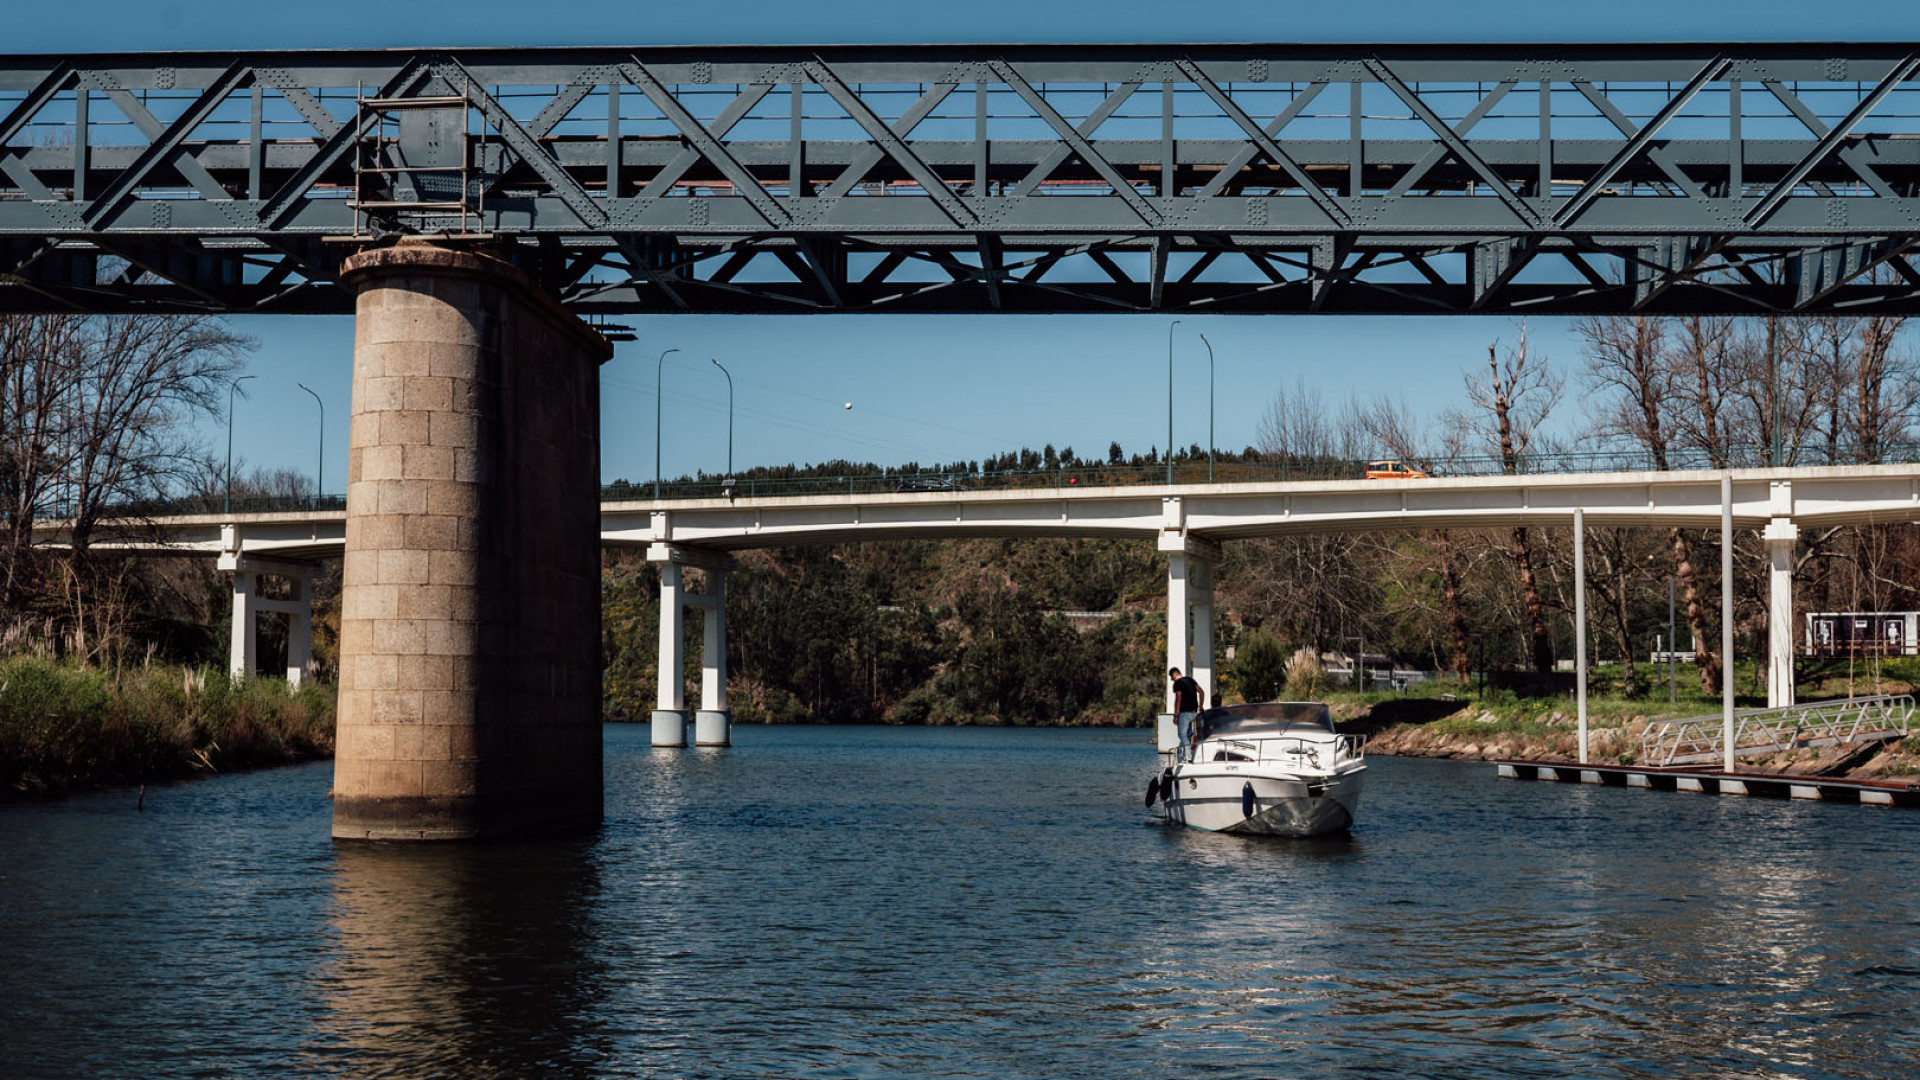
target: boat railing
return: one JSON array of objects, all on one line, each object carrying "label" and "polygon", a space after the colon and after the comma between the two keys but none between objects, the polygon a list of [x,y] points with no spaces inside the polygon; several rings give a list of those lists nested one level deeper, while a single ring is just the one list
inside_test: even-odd
[{"label": "boat railing", "polygon": [[1212,747],[1212,752],[1201,754],[1202,760],[1259,762],[1295,765],[1305,762],[1316,768],[1322,767],[1323,754],[1330,752],[1332,759],[1329,765],[1364,759],[1366,736],[1357,734],[1341,734],[1329,739],[1324,736],[1266,735],[1256,738],[1239,738],[1228,736],[1215,736],[1207,739],[1205,745]]}]

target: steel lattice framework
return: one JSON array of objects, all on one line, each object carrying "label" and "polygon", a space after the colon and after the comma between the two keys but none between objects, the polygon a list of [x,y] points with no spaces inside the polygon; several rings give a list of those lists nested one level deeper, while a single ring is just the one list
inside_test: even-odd
[{"label": "steel lattice framework", "polygon": [[1920,59],[1909,45],[1740,45],[715,47],[166,54],[0,58],[0,310],[346,312],[351,300],[332,280],[346,254],[394,233],[452,234],[499,246],[580,312],[1611,312],[1920,312],[1920,274],[1908,258],[1920,233]]}]

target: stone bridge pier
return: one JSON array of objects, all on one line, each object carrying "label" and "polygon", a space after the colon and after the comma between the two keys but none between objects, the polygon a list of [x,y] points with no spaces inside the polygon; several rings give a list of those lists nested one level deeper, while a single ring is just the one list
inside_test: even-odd
[{"label": "stone bridge pier", "polygon": [[404,243],[350,257],[340,280],[357,295],[342,606],[339,709],[332,832],[337,839],[445,840],[542,833],[591,827],[602,817],[602,777],[599,650],[598,366],[612,355],[609,343],[501,259],[426,243]]}]

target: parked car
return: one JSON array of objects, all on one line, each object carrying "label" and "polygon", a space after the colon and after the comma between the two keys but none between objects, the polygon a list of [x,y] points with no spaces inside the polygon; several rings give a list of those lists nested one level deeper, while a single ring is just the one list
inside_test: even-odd
[{"label": "parked car", "polygon": [[1370,480],[1377,479],[1424,479],[1429,477],[1427,473],[1397,460],[1388,459],[1368,462],[1366,478]]}]

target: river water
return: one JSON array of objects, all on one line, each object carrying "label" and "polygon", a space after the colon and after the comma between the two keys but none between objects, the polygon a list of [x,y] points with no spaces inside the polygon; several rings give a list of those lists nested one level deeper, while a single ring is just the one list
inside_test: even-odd
[{"label": "river water", "polygon": [[1007,1078],[1509,1076],[1911,1077],[1920,1073],[1920,813],[1506,781],[1490,765],[1375,758],[1352,835],[1312,841],[1234,838],[1158,826],[1140,806],[1154,758],[1144,731],[740,727],[732,751],[652,751],[644,725],[608,727],[606,825],[593,837],[538,844],[425,847],[335,844],[328,839],[328,763],[149,789],[143,811],[126,790],[0,810],[0,1077],[1003,1077]]}]

